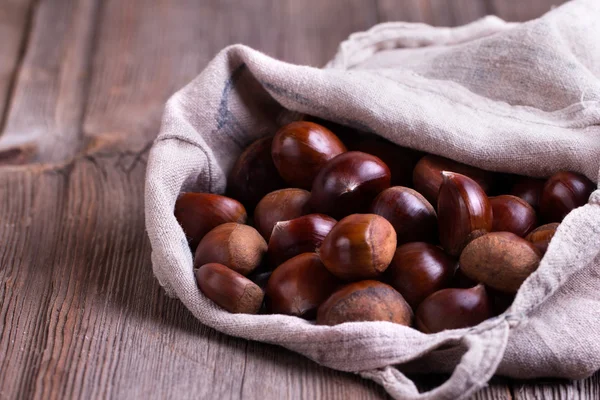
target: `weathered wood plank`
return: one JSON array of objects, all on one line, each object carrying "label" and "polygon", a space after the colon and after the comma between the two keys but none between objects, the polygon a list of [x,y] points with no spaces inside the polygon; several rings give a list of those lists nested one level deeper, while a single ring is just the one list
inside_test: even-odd
[{"label": "weathered wood plank", "polygon": [[8,100],[11,96],[15,75],[21,61],[23,52],[27,42],[29,27],[29,17],[31,12],[33,0],[4,0],[0,9],[0,36],[2,43],[0,47],[0,134],[4,123]]},{"label": "weathered wood plank", "polygon": [[357,0],[320,1],[314,0],[299,2],[291,0],[284,1],[260,0],[249,2],[210,0],[201,2],[189,0],[177,2],[177,7],[171,2],[136,0],[108,0],[104,2],[98,50],[94,60],[92,81],[84,125],[84,131],[90,147],[123,146],[119,141],[127,140],[129,147],[138,150],[156,136],[164,103],[169,96],[197,75],[217,52],[230,44],[243,43],[283,60],[320,66],[333,56],[338,43],[354,31],[364,30],[378,21],[373,3]]},{"label": "weathered wood plank", "polygon": [[[75,118],[59,121],[67,128],[80,130],[85,111],[85,130],[93,155],[81,156],[59,167],[36,167],[0,170],[0,182],[10,189],[0,195],[1,240],[14,240],[0,252],[0,315],[4,323],[0,330],[1,367],[0,384],[2,397],[74,398],[121,397],[175,398],[265,396],[272,398],[295,397],[302,392],[311,397],[357,398],[387,397],[381,387],[351,375],[324,369],[301,357],[278,348],[228,337],[200,325],[177,300],[167,299],[152,276],[143,222],[143,186],[145,155],[101,144],[127,136],[127,149],[137,142],[130,137],[140,134],[142,146],[156,134],[163,103],[172,92],[192,78],[217,51],[229,43],[242,41],[275,55],[292,58],[300,54],[308,63],[323,64],[342,37],[375,23],[373,12],[366,20],[357,0],[328,4],[328,13],[351,9],[359,20],[322,30],[313,36],[308,49],[304,32],[313,28],[305,24],[319,4],[296,20],[286,18],[294,2],[263,2],[261,6],[224,5],[214,0],[208,5],[190,1],[175,4],[156,1],[108,1],[103,5],[99,18],[103,25],[97,36],[98,45],[92,68],[94,77],[89,96],[75,76],[70,82],[62,69],[73,68],[72,61],[58,62],[50,49],[46,65],[37,48],[29,48],[24,67],[40,69],[53,85],[60,84],[83,90],[82,95],[88,99]],[[41,92],[39,81],[31,82],[21,76],[11,110],[12,119],[24,119],[20,126],[36,128],[50,135],[55,125],[35,124],[48,118],[48,95],[25,114],[23,96]],[[62,20],[59,11],[43,8],[35,15],[33,43],[41,31],[48,33],[49,18]],[[51,161],[45,141],[33,159]],[[80,150],[70,141],[62,156],[66,157]],[[276,25],[265,26],[264,12],[272,13]],[[272,29],[291,32],[284,37],[273,38]],[[14,121],[7,132],[17,132]]]},{"label": "weathered wood plank", "polygon": [[527,21],[541,16],[553,8],[566,2],[566,0],[530,0],[526,1],[516,0],[488,0],[490,5],[489,8],[491,13],[499,16],[499,17],[508,21]]},{"label": "weathered wood plank", "polygon": [[7,115],[4,133],[0,140],[0,160],[4,163],[45,162],[57,162],[73,156],[81,146],[80,133],[81,122],[87,94],[90,59],[93,46],[99,0],[48,0],[39,3],[35,9],[28,46],[23,62],[16,78],[14,90]]},{"label": "weathered wood plank", "polygon": [[600,399],[600,372],[587,379],[577,381],[555,380],[541,380],[529,382],[513,382],[512,386],[515,400],[553,399],[570,399],[577,400]]},{"label": "weathered wood plank", "polygon": [[119,155],[99,155],[85,157],[60,167],[43,167],[24,169],[3,169],[0,173],[0,186],[9,189],[0,192],[0,239],[5,245],[0,250],[0,352],[0,385],[2,398],[168,398],[296,398],[300,395],[310,398],[386,398],[383,390],[372,382],[321,367],[302,357],[276,347],[228,337],[201,325],[177,300],[166,298],[153,276],[150,267],[150,250],[144,230],[143,197],[144,158],[124,153]]},{"label": "weathered wood plank", "polygon": [[[273,346],[231,338],[200,325],[179,301],[166,298],[151,274],[148,244],[144,232],[142,191],[147,144],[157,132],[163,102],[175,90],[191,79],[219,49],[230,43],[243,42],[275,56],[292,62],[321,65],[333,54],[338,42],[354,31],[367,29],[378,18],[372,2],[353,0],[295,2],[287,1],[226,2],[111,0],[97,2],[45,0],[35,15],[31,43],[23,65],[32,67],[15,86],[14,114],[22,129],[12,131],[21,143],[42,144],[39,152],[23,153],[24,146],[10,153],[13,159],[50,161],[71,156],[86,146],[89,153],[59,166],[0,169],[0,222],[0,301],[0,398],[140,398],[386,398],[381,387],[354,376],[323,368],[298,355]],[[379,0],[379,16],[384,20],[410,20],[442,25],[466,23],[488,12],[486,3],[463,0],[394,2]],[[577,383],[512,384],[514,396],[523,399],[562,397],[598,398],[599,375]],[[474,397],[478,399],[512,399],[511,389],[499,379]],[[72,137],[75,143],[51,142],[56,132]],[[59,41],[46,39],[47,48],[34,47],[44,36],[57,33]],[[72,5],[74,17],[62,10],[48,9],[49,5]],[[436,386],[427,376],[420,381],[422,388]],[[91,68],[85,55],[96,49]],[[32,107],[28,109],[20,96],[30,96]],[[97,18],[101,21],[98,33],[90,30]],[[65,51],[72,56],[58,61],[57,54]],[[30,141],[28,126],[38,129]],[[91,70],[90,90],[84,73]]]},{"label": "weathered wood plank", "polygon": [[453,26],[465,24],[485,16],[489,13],[488,6],[485,1],[461,0],[410,0],[406,1],[388,0],[377,0],[380,21],[394,21],[421,22],[432,25],[439,26]]}]

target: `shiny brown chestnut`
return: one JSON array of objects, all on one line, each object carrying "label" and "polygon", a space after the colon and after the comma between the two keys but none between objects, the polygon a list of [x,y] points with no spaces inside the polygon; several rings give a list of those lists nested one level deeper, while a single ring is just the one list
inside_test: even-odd
[{"label": "shiny brown chestnut", "polygon": [[263,237],[254,228],[247,225],[235,223],[226,223],[218,226],[206,234],[200,242],[195,253],[194,265],[197,267],[209,263],[216,263],[223,264],[235,271],[243,275],[248,275],[258,267],[262,262],[267,250],[267,244]]},{"label": "shiny brown chestnut", "polygon": [[487,197],[482,188],[473,180],[464,175],[457,173],[442,171],[443,180],[438,197],[438,216],[439,238],[444,249],[449,255],[458,256],[466,245],[475,238],[491,231],[493,219],[491,206]]},{"label": "shiny brown chestnut", "polygon": [[532,243],[510,232],[492,232],[478,238],[467,245],[460,256],[460,267],[465,275],[494,289],[506,293],[516,293],[527,277],[537,269],[540,261],[540,253]]},{"label": "shiny brown chestnut", "polygon": [[457,260],[447,255],[439,248],[431,244],[420,242],[405,243],[398,247],[390,264],[385,273],[385,280],[401,294],[414,310],[428,296],[439,290],[450,287],[457,264]]},{"label": "shiny brown chestnut", "polygon": [[371,280],[367,280],[348,284],[331,295],[318,309],[316,322],[320,325],[334,325],[346,322],[367,321],[387,321],[407,326],[411,325],[413,314],[411,309],[400,293],[387,284]]},{"label": "shiny brown chestnut", "polygon": [[245,223],[247,219],[246,211],[243,205],[236,200],[220,195],[208,193],[190,193],[183,193],[176,201],[174,212],[176,218],[186,235],[189,244],[193,252],[205,234],[217,226],[228,222]]},{"label": "shiny brown chestnut", "polygon": [[261,288],[247,278],[221,264],[215,263],[208,263],[195,270],[195,275],[197,283],[200,289],[205,295],[219,306],[232,313],[240,313],[255,314],[259,311],[263,301],[264,294]]},{"label": "shiny brown chestnut", "polygon": [[533,231],[525,238],[530,242],[536,247],[542,256],[546,253],[548,247],[550,242],[554,235],[560,223],[551,223],[540,226]]},{"label": "shiny brown chestnut", "polygon": [[328,120],[305,114],[300,120],[316,123],[326,128],[335,134],[342,142],[348,150],[352,149],[356,149],[362,138],[366,133],[350,126],[339,124]]},{"label": "shiny brown chestnut", "polygon": [[316,253],[304,253],[287,260],[273,271],[266,287],[267,303],[272,313],[293,315],[309,319],[315,318],[317,308],[337,289],[341,282],[327,270]]},{"label": "shiny brown chestnut", "polygon": [[317,251],[327,269],[338,278],[349,281],[375,278],[382,274],[389,265],[396,249],[396,234],[391,224],[383,217],[373,214],[353,214],[341,220],[333,227],[320,246]]},{"label": "shiny brown chestnut", "polygon": [[544,185],[546,181],[544,179],[540,179],[523,176],[519,176],[511,189],[510,194],[518,197],[524,200],[529,204],[536,210],[540,209],[539,208],[539,204],[541,195]]},{"label": "shiny brown chestnut", "polygon": [[390,187],[390,170],[380,159],[369,154],[354,151],[341,154],[327,162],[317,175],[313,183],[309,205],[312,211],[326,214],[338,219],[354,213],[366,212],[374,199],[382,191]]},{"label": "shiny brown chestnut", "polygon": [[303,253],[314,252],[320,246],[324,239],[335,225],[337,221],[331,217],[321,214],[310,214],[286,221],[281,221],[275,224],[268,245],[268,255],[269,265],[274,268],[293,257]]},{"label": "shiny brown chestnut", "polygon": [[437,198],[443,179],[441,172],[446,171],[462,174],[472,179],[477,182],[484,192],[488,193],[491,189],[494,178],[494,174],[490,172],[435,155],[429,154],[421,158],[415,167],[413,174],[413,182],[414,188],[433,204],[437,204]]},{"label": "shiny brown chestnut", "polygon": [[273,137],[266,137],[257,140],[245,149],[236,161],[228,176],[227,185],[227,194],[243,203],[248,210],[252,211],[261,198],[262,198],[268,193],[284,187],[285,183],[276,169],[272,159],[271,153]]},{"label": "shiny brown chestnut", "polygon": [[453,288],[440,290],[426,298],[417,309],[415,319],[417,329],[425,333],[435,333],[451,329],[460,329],[475,326],[493,316],[492,306],[487,294],[484,286],[480,284],[472,288],[466,289],[457,289]]},{"label": "shiny brown chestnut", "polygon": [[280,175],[289,185],[305,189],[310,189],[316,175],[327,161],[346,151],[346,148],[336,135],[326,128],[313,122],[303,121],[296,121],[282,127],[276,134],[273,140],[272,153],[272,158]]},{"label": "shiny brown chestnut", "polygon": [[532,206],[524,200],[518,197],[510,195],[502,195],[489,198],[490,205],[492,206],[493,222],[492,231],[504,231],[511,232],[521,237],[525,237],[530,231],[534,229],[537,224],[537,218],[536,213]]},{"label": "shiny brown chestnut", "polygon": [[413,171],[416,164],[424,154],[415,150],[399,146],[387,140],[373,135],[370,135],[359,140],[352,144],[347,145],[348,149],[359,151],[378,157],[387,165],[391,173],[391,186],[401,186],[412,187]]},{"label": "shiny brown chestnut", "polygon": [[269,240],[274,226],[277,222],[290,220],[301,216],[307,213],[307,204],[310,197],[310,192],[302,189],[292,188],[288,188],[275,191],[268,194],[260,200],[254,211],[254,224],[256,228],[267,241]]},{"label": "shiny brown chestnut", "polygon": [[552,175],[545,183],[540,200],[540,211],[543,218],[546,222],[561,222],[564,217],[574,209],[582,206],[586,204],[592,192],[596,189],[596,185],[584,175],[572,172],[563,171]]},{"label": "shiny brown chestnut", "polygon": [[437,242],[438,232],[437,219],[437,215],[433,206],[419,193],[412,189],[406,187],[396,186],[384,190],[376,197],[371,206],[370,213],[376,214],[382,216],[390,222],[396,231],[398,245],[405,243],[412,242],[421,241],[433,243]]}]

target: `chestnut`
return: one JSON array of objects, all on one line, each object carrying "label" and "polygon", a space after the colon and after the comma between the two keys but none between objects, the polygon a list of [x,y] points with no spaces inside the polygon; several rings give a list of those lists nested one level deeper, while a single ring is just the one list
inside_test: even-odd
[{"label": "chestnut", "polygon": [[537,269],[540,261],[540,253],[532,243],[510,232],[492,232],[478,238],[467,245],[460,256],[459,263],[462,270],[468,277],[499,291],[511,294],[516,292],[529,275]]},{"label": "chestnut", "polygon": [[475,326],[493,316],[492,306],[484,286],[480,284],[472,288],[466,289],[459,289],[453,288],[440,290],[426,298],[417,309],[415,316],[416,327],[421,331],[425,333],[435,333],[451,329],[460,329]]},{"label": "chestnut", "polygon": [[522,176],[521,176],[515,182],[511,189],[510,194],[518,197],[524,200],[532,206],[535,210],[539,209],[540,198],[545,183],[545,179],[540,179]]},{"label": "chestnut", "polygon": [[511,232],[521,237],[525,237],[537,224],[537,217],[535,211],[529,203],[518,197],[510,195],[502,195],[489,198],[489,202],[492,207],[493,220],[492,231],[504,231]]},{"label": "chestnut", "polygon": [[564,217],[572,210],[586,204],[592,192],[596,189],[596,185],[585,176],[577,173],[563,171],[552,175],[546,182],[543,188],[540,200],[540,211],[542,216],[546,222],[561,222]]},{"label": "chestnut", "polygon": [[268,241],[270,238],[273,228],[277,222],[289,220],[302,216],[307,213],[307,204],[310,197],[310,192],[302,189],[292,188],[288,188],[272,192],[263,197],[256,207],[254,213],[254,225],[261,235]]},{"label": "chestnut", "polygon": [[195,275],[198,286],[204,295],[221,307],[232,313],[240,313],[255,314],[260,310],[264,296],[263,290],[250,280],[242,275],[232,270],[221,264],[215,263],[208,263],[195,270]]},{"label": "chestnut", "polygon": [[336,218],[341,218],[354,213],[366,212],[374,199],[381,191],[390,187],[390,170],[379,158],[362,152],[346,152],[330,160],[318,173],[313,183],[309,205],[312,211],[326,214]]},{"label": "chestnut", "polygon": [[443,248],[449,255],[458,256],[462,250],[471,240],[492,230],[492,208],[486,195],[481,187],[473,180],[461,174],[444,171],[442,175],[443,179],[438,198],[438,216],[439,238]]},{"label": "chestnut", "polygon": [[346,148],[336,135],[326,128],[313,122],[303,121],[296,121],[282,127],[276,134],[273,140],[272,153],[272,158],[280,175],[289,185],[305,189],[310,189],[315,176],[327,161],[346,151]]},{"label": "chestnut", "polygon": [[414,168],[419,159],[423,156],[423,153],[407,148],[399,146],[385,139],[376,136],[370,135],[352,145],[347,145],[349,150],[355,150],[370,154],[379,158],[387,165],[391,173],[391,186],[401,186],[412,187],[413,173]]},{"label": "chestnut", "polygon": [[371,205],[370,212],[382,216],[390,222],[396,231],[398,245],[405,243],[416,241],[421,241],[433,243],[437,241],[438,234],[437,219],[437,215],[433,206],[419,193],[412,189],[405,187],[398,186],[386,189],[377,196]]},{"label": "chestnut", "polygon": [[318,306],[326,300],[340,285],[340,281],[327,270],[316,253],[303,253],[288,260],[275,269],[272,273],[266,287],[267,302],[272,313],[286,314],[311,319],[315,317]]},{"label": "chestnut", "polygon": [[309,214],[290,220],[277,222],[274,227],[268,245],[268,258],[271,268],[274,268],[293,257],[305,252],[314,252],[321,244],[325,238],[337,222],[336,220],[328,216],[320,214]]},{"label": "chestnut", "polygon": [[457,266],[457,260],[447,255],[439,248],[431,244],[421,242],[405,243],[398,247],[390,264],[385,273],[386,281],[399,292],[414,309],[427,297],[435,292],[450,286]]},{"label": "chestnut", "polygon": [[348,150],[353,149],[357,149],[358,144],[361,142],[362,138],[366,133],[358,129],[313,116],[305,114],[300,120],[316,123],[326,128],[335,134],[342,142]]},{"label": "chestnut", "polygon": [[377,281],[369,280],[348,284],[331,295],[318,309],[316,322],[320,325],[334,325],[346,322],[365,321],[387,321],[407,326],[411,325],[413,314],[411,309],[400,293],[388,285]]},{"label": "chestnut", "polygon": [[416,165],[413,172],[413,182],[414,188],[433,204],[437,204],[437,199],[439,191],[443,181],[441,173],[443,171],[455,172],[466,176],[477,182],[484,192],[488,193],[491,189],[494,178],[494,174],[490,172],[435,155],[429,154],[421,158]]},{"label": "chestnut", "polygon": [[272,159],[271,153],[273,137],[266,137],[257,140],[245,149],[236,161],[228,176],[227,185],[227,194],[241,202],[248,210],[252,211],[261,198],[270,192],[285,187],[285,183],[276,169]]},{"label": "chestnut", "polygon": [[217,226],[227,222],[245,223],[247,219],[246,211],[243,205],[236,200],[220,195],[208,193],[191,193],[183,193],[177,200],[175,204],[174,214],[178,222],[186,235],[190,247],[193,252],[204,235]]},{"label": "chestnut", "polygon": [[205,235],[196,249],[194,262],[195,268],[208,263],[216,263],[223,264],[235,271],[243,275],[247,275],[253,271],[260,265],[267,250],[267,244],[263,237],[252,227],[246,225],[234,223],[227,223],[218,226]]},{"label": "chestnut", "polygon": [[387,220],[380,216],[373,214],[353,214],[341,220],[333,227],[320,246],[317,251],[327,269],[338,278],[348,281],[375,278],[382,274],[389,265],[394,255],[396,247],[396,235],[393,227]]},{"label": "chestnut", "polygon": [[560,223],[551,223],[540,226],[527,235],[526,239],[534,245],[538,250],[542,256],[546,253],[548,247],[550,242],[554,235]]}]

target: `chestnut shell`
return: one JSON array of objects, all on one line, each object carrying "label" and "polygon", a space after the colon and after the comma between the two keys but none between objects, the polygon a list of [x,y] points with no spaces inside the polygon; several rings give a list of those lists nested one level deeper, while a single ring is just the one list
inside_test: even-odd
[{"label": "chestnut shell", "polygon": [[365,153],[352,151],[343,153],[332,159],[319,171],[313,183],[309,205],[312,211],[329,215],[337,219],[356,213],[363,213],[368,210],[374,198],[382,191],[390,186],[390,170],[379,158]]}]

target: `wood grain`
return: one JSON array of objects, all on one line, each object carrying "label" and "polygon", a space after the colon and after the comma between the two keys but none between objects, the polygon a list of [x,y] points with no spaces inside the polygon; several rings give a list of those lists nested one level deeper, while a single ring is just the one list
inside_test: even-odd
[{"label": "wood grain", "polygon": [[[250,2],[212,0],[199,2],[194,0],[178,1],[175,8],[171,2],[138,0],[105,0],[101,19],[98,50],[94,60],[90,94],[83,129],[90,148],[125,146],[138,151],[158,134],[161,113],[167,98],[197,75],[216,53],[230,44],[243,43],[285,61],[318,66],[324,64],[334,53],[338,43],[354,31],[366,29],[378,21],[373,4],[359,0],[347,0],[329,1],[311,0],[299,2],[294,0],[278,1],[257,0]],[[344,13],[344,17],[331,24],[331,17]]]},{"label": "wood grain", "polygon": [[465,24],[471,22],[484,16],[489,13],[487,1],[459,0],[409,0],[405,1],[391,0],[377,0],[380,21],[396,21],[419,22],[437,26],[453,26]]},{"label": "wood grain", "polygon": [[93,50],[97,11],[100,4],[100,0],[48,0],[39,3],[35,8],[26,53],[15,81],[10,106],[7,114],[4,133],[0,140],[0,161],[5,164],[10,163],[41,162],[58,162],[69,158],[76,154],[80,146],[81,119],[85,108],[85,99],[87,95],[90,58]]},{"label": "wood grain", "polygon": [[[408,20],[448,26],[469,22],[493,11],[510,20],[529,19],[542,13],[557,1],[477,0],[304,0],[209,1],[183,0],[39,0],[0,0],[0,34],[5,33],[0,50],[0,109],[8,103],[4,135],[0,139],[0,162],[24,165],[0,167],[0,282],[0,399],[25,398],[263,398],[352,399],[388,397],[380,386],[351,374],[330,370],[279,347],[229,337],[201,325],[178,300],[167,298],[152,275],[149,244],[144,231],[143,184],[148,148],[157,132],[163,105],[169,95],[194,77],[219,50],[229,44],[242,42],[285,61],[320,66],[332,56],[339,42],[352,32],[364,30],[380,20]],[[474,397],[480,399],[600,398],[600,374],[583,381],[520,382],[496,378]],[[445,377],[421,376],[416,381],[422,391],[440,384]]]},{"label": "wood grain", "polygon": [[490,5],[489,8],[491,13],[499,16],[499,17],[508,21],[516,21],[518,22],[527,21],[541,16],[555,7],[565,3],[566,0],[529,0],[525,2],[520,0],[489,0]]},{"label": "wood grain", "polygon": [[1,398],[185,398],[242,398],[246,397],[293,398],[300,394],[309,398],[384,398],[385,394],[379,386],[356,377],[321,367],[300,356],[275,347],[228,337],[203,326],[177,300],[166,298],[151,273],[150,250],[144,230],[143,199],[144,155],[121,154],[87,156],[58,167],[4,168],[0,173],[0,185],[5,188],[0,194],[0,236],[4,242],[12,238],[11,244],[0,248],[0,310]]},{"label": "wood grain", "polygon": [[7,100],[12,96],[12,92],[14,79],[21,62],[23,52],[27,44],[32,6],[32,0],[23,1],[21,0],[3,0],[0,10],[0,37],[2,41],[2,46],[0,46],[0,133],[4,124],[5,116],[8,106]]}]

